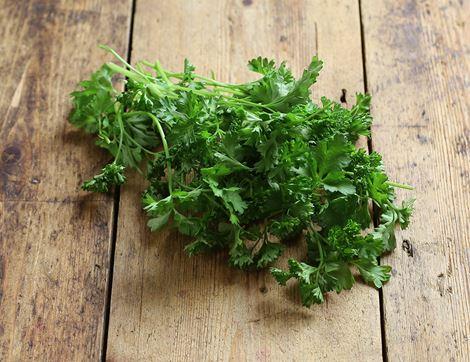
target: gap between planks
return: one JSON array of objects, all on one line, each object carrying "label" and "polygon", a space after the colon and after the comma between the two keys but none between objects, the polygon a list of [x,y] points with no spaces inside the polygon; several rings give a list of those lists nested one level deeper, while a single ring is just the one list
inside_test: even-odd
[{"label": "gap between planks", "polygon": [[[111,241],[110,249],[108,278],[106,290],[106,295],[104,312],[103,333],[103,337],[101,343],[101,348],[100,359],[102,362],[106,361],[108,338],[110,314],[113,279],[114,264],[117,236],[117,231],[119,215],[120,195],[120,186],[115,186],[113,205]],[[126,61],[130,64],[131,60],[133,36],[134,22],[136,3],[137,0],[132,0],[130,8],[129,25],[129,29],[127,43],[127,48]]]},{"label": "gap between planks", "polygon": [[[361,47],[362,57],[362,63],[364,90],[364,94],[369,92],[367,75],[366,52],[366,48],[364,30],[363,16],[362,7],[362,0],[358,0],[358,5],[360,28]],[[384,299],[383,288],[378,289],[379,302],[380,324],[380,330],[382,350],[382,354],[383,362],[388,362],[388,357],[387,344],[385,322]],[[379,211],[376,206],[372,202],[372,222],[374,227],[377,227],[379,223]],[[367,148],[369,153],[373,152],[372,132],[367,139]],[[379,259],[379,265],[380,263],[380,256]]]}]

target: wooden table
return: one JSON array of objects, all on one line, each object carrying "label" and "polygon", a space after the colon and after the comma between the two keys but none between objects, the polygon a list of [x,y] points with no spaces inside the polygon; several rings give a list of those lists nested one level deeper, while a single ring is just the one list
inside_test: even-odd
[{"label": "wooden table", "polygon": [[[469,1],[277,0],[136,0],[24,1],[2,0],[0,14],[0,116],[0,361],[38,360],[77,361],[105,359],[112,361],[152,360],[231,361],[458,361],[469,360],[470,330],[469,284],[470,240]],[[172,69],[180,69],[186,56],[206,75],[212,69],[219,78],[232,81],[247,80],[246,61],[257,54],[287,60],[297,74],[315,52],[327,63],[312,96],[325,95],[350,105],[356,92],[367,91],[373,95],[372,113],[375,118],[371,147],[381,152],[391,179],[415,185],[416,211],[411,228],[398,234],[398,249],[383,261],[393,266],[393,278],[380,292],[359,283],[352,291],[330,296],[326,304],[308,309],[300,307],[296,291],[278,287],[267,273],[245,273],[228,268],[222,255],[188,258],[182,250],[183,240],[167,232],[150,234],[138,204],[143,182],[134,180],[113,195],[92,195],[79,191],[79,184],[101,167],[108,157],[94,146],[91,138],[67,124],[70,90],[109,57],[96,46],[105,42],[132,60],[157,58]]]}]

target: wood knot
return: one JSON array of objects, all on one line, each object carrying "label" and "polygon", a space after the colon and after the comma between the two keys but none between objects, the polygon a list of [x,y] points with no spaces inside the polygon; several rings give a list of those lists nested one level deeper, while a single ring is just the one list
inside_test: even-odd
[{"label": "wood knot", "polygon": [[21,156],[21,149],[16,146],[9,146],[3,150],[2,154],[1,159],[4,164],[12,164],[16,163],[20,160]]}]

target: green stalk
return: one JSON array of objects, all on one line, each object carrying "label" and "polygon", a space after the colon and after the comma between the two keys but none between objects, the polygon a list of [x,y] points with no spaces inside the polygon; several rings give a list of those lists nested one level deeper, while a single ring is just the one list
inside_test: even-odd
[{"label": "green stalk", "polygon": [[161,138],[164,151],[167,163],[168,175],[168,182],[169,192],[171,196],[173,188],[172,183],[172,167],[170,159],[169,150],[165,135],[163,129],[159,120],[152,114],[148,112],[142,111],[135,111],[127,113],[128,116],[134,115],[136,114],[145,115],[152,119],[152,120],[156,126],[158,131]]},{"label": "green stalk", "polygon": [[125,60],[116,52],[111,48],[105,45],[99,45],[100,48],[103,49],[108,52],[115,56],[115,57],[127,67],[132,70],[136,73],[145,78],[147,78],[147,74],[146,76],[145,74],[140,72],[131,65]]},{"label": "green stalk", "polygon": [[160,61],[156,61],[155,66],[155,68],[158,72],[162,78],[169,86],[173,87],[174,85],[169,79],[166,74],[165,70],[164,70],[159,62]]},{"label": "green stalk", "polygon": [[387,181],[386,184],[393,187],[409,190],[414,190],[414,187],[413,187],[409,185],[399,183],[390,181]]},{"label": "green stalk", "polygon": [[143,78],[139,72],[133,72],[122,67],[112,62],[108,62],[107,65],[113,72],[119,73],[132,80],[136,82],[139,82],[146,85],[147,87],[154,96],[161,98],[164,97],[175,98],[178,96],[174,92],[159,85],[151,81],[150,81],[148,77]]},{"label": "green stalk", "polygon": [[317,286],[319,282],[320,272],[321,268],[323,268],[324,262],[324,256],[323,251],[320,240],[319,238],[316,238],[318,250],[319,250],[320,258],[320,263],[318,267],[317,266],[316,281]]},{"label": "green stalk", "polygon": [[121,152],[123,141],[124,130],[124,126],[122,120],[119,103],[116,103],[115,110],[116,114],[116,118],[118,122],[120,130],[120,136],[118,150],[116,154],[115,160],[113,162],[115,165],[117,162]]},{"label": "green stalk", "polygon": [[[243,103],[243,104],[255,107],[263,108],[268,110],[272,112],[274,112],[275,111],[268,106],[258,103],[256,103],[244,100],[244,99],[237,98],[236,101],[236,103]],[[230,102],[232,98],[228,97],[224,97],[226,98],[225,100],[227,104],[230,104],[234,102]]]},{"label": "green stalk", "polygon": [[[212,85],[214,85],[226,88],[239,88],[245,85],[243,84],[237,85],[221,82],[214,79],[203,76],[197,74],[193,74],[195,78],[200,79]],[[184,73],[178,73],[167,71],[162,68],[160,64],[159,65],[161,69],[167,76],[172,77],[179,79],[183,79],[184,77]],[[144,60],[141,63],[149,67],[158,71],[157,65],[150,62]]]},{"label": "green stalk", "polygon": [[[107,63],[111,70],[117,73],[120,73],[132,80],[146,84],[149,89],[155,96],[160,97],[165,97],[174,98],[178,96],[171,91],[169,91],[159,86],[155,83],[149,81],[148,77],[135,70],[135,72],[130,71],[113,63]],[[211,97],[219,95],[213,92],[194,89],[177,85],[174,85],[166,76],[166,80],[169,86],[175,89],[185,91],[190,91],[198,95]],[[262,104],[258,103],[251,102],[240,98],[236,98],[236,103],[241,103],[249,106],[263,108],[273,112],[271,108]],[[225,102],[229,105],[233,104],[231,97],[225,96],[223,94],[219,94],[224,98]],[[165,71],[160,67],[161,74],[165,74]]]},{"label": "green stalk", "polygon": [[138,73],[135,73],[116,64],[111,62],[106,63],[106,64],[110,69],[116,73],[119,73],[132,80],[139,82],[145,83],[146,80],[141,77]]},{"label": "green stalk", "polygon": [[[153,152],[147,149],[141,145],[136,141],[127,133],[125,129],[124,128],[124,133],[133,144],[137,146],[145,152],[152,155],[156,155],[158,154],[157,152]],[[126,116],[127,114],[123,115]]]},{"label": "green stalk", "polygon": [[[220,82],[210,78],[196,74],[193,74],[196,79],[199,79],[204,81],[206,85],[223,88],[225,89],[224,91],[237,95],[242,96],[246,94],[238,89],[246,85],[244,84],[237,85]],[[142,65],[143,64],[155,70],[163,77],[167,79],[170,77],[176,78],[180,80],[184,78],[184,73],[176,73],[167,71],[162,68],[159,62],[153,64],[147,61],[142,61]]]}]

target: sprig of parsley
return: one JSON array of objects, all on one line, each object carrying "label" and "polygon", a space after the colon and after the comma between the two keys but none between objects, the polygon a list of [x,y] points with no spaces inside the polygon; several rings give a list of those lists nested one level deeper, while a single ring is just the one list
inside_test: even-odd
[{"label": "sprig of parsley", "polygon": [[[307,244],[307,254],[303,260],[289,259],[287,271],[271,267],[272,276],[283,286],[292,278],[298,281],[302,303],[307,306],[323,302],[327,292],[350,289],[355,282],[352,271],[356,269],[365,281],[379,288],[390,278],[390,267],[377,264],[378,257],[396,247],[394,232],[396,226],[407,227],[412,211],[412,201],[407,201],[400,206],[395,205],[394,187],[411,188],[388,180],[379,154],[354,147],[359,136],[368,136],[372,120],[369,112],[370,96],[358,94],[354,105],[350,110],[324,97],[319,105],[311,102],[309,89],[315,83],[323,63],[315,57],[299,79],[295,79],[285,63],[277,66],[274,61],[259,57],[248,62],[249,68],[262,76],[256,80],[242,84],[228,84],[196,74],[195,67],[186,60],[182,72],[172,72],[163,68],[159,62],[152,63],[144,61],[131,66],[110,48],[103,48],[115,55],[121,64],[106,63],[86,81],[80,83],[80,89],[72,93],[73,109],[70,118],[71,123],[97,136],[97,145],[108,150],[114,158],[99,174],[83,184],[85,191],[108,192],[112,186],[125,183],[125,168],[136,168],[147,177],[149,185],[142,198],[143,207],[149,216],[148,225],[153,232],[169,225],[193,239],[184,249],[191,255],[218,249],[227,250],[230,265],[244,269],[264,268],[273,264],[290,244],[287,240],[298,239]],[[369,233],[364,232],[372,222],[369,210],[370,201],[380,212],[380,224]],[[112,77],[118,74],[127,78],[125,91],[119,91],[113,86]]]}]

